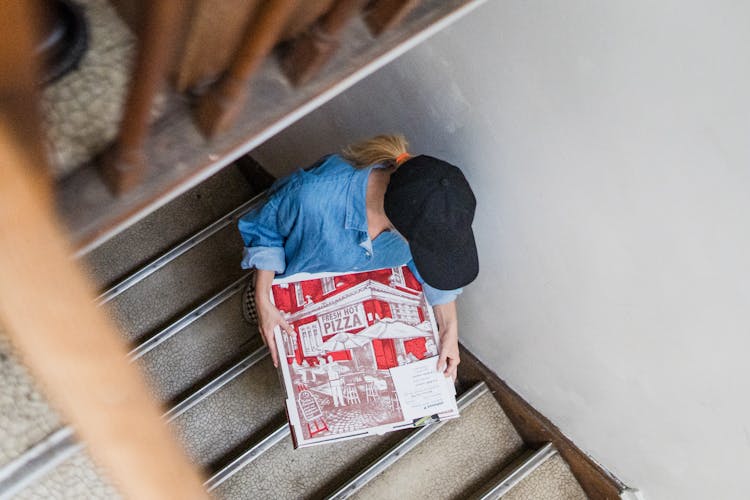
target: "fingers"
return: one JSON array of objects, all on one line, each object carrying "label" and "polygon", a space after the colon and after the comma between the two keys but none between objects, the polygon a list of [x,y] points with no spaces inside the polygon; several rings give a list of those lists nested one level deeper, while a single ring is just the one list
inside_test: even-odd
[{"label": "fingers", "polygon": [[261,337],[263,342],[267,347],[271,356],[274,367],[278,368],[278,353],[276,345],[273,331],[274,331],[273,327],[269,328],[265,328],[261,327]]},{"label": "fingers", "polygon": [[457,378],[457,369],[460,362],[459,358],[448,358],[448,366],[445,372],[446,377],[449,376],[455,381]]},{"label": "fingers", "polygon": [[268,346],[270,354],[271,354],[272,361],[275,368],[278,368],[278,354],[275,342],[269,342]]},{"label": "fingers", "polygon": [[443,373],[446,377],[450,377],[456,380],[457,376],[457,368],[460,360],[458,356],[449,356],[448,353],[441,353],[441,354],[438,360],[437,367],[438,372]]},{"label": "fingers", "polygon": [[448,354],[444,352],[440,354],[437,364],[437,371],[440,373],[444,372],[446,368],[447,355]]},{"label": "fingers", "polygon": [[288,334],[292,334],[294,331],[292,327],[282,318],[280,321],[280,325],[284,331],[285,330]]}]

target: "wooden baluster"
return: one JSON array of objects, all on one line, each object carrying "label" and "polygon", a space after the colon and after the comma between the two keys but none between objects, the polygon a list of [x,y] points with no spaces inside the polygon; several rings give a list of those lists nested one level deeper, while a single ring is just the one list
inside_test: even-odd
[{"label": "wooden baluster", "polygon": [[251,77],[275,45],[298,0],[266,0],[260,11],[252,20],[239,49],[227,73],[214,85],[210,91],[198,99],[195,116],[198,124],[207,136],[211,137],[230,128],[247,100],[249,83]]},{"label": "wooden baluster", "polygon": [[0,0],[0,32],[4,35],[0,48],[0,324],[50,400],[88,445],[95,460],[103,466],[123,494],[130,498],[206,498],[200,475],[191,464],[162,419],[161,412],[136,365],[128,361],[125,341],[105,312],[94,305],[95,290],[78,263],[70,258],[73,253],[54,211],[54,203],[47,172],[36,97],[37,74],[35,70],[33,24],[39,17],[32,1]]},{"label": "wooden baluster", "polygon": [[134,70],[132,75],[119,132],[114,144],[103,156],[102,173],[105,180],[112,191],[119,195],[125,193],[139,184],[147,173],[147,164],[144,153],[144,144],[148,133],[151,112],[155,97],[164,84],[169,69],[174,47],[184,20],[184,2],[170,0],[149,2],[148,6],[141,15],[138,48]]},{"label": "wooden baluster", "polygon": [[296,85],[301,85],[309,81],[325,64],[333,55],[340,44],[339,39],[348,23],[363,7],[365,0],[337,0],[328,12],[311,28],[291,42],[282,60],[282,67],[292,83]]},{"label": "wooden baluster", "polygon": [[399,24],[406,16],[414,10],[420,2],[420,0],[374,0],[366,10],[365,15],[365,20],[372,33],[377,36],[383,32],[392,28]]}]

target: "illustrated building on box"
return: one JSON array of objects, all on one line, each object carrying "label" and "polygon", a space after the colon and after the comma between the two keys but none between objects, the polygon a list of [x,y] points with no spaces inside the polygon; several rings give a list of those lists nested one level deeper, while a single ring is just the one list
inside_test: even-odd
[{"label": "illustrated building on box", "polygon": [[[428,316],[424,310],[428,306],[424,300],[420,284],[407,267],[400,267],[350,275],[331,276],[275,286],[273,292],[277,308],[288,313],[287,321],[296,331],[291,335],[283,334],[288,363],[306,364],[310,366],[319,365],[321,357],[335,361],[352,360],[352,349],[345,349],[331,352],[323,349],[323,343],[342,332],[355,334],[385,318],[391,318],[411,326],[421,325]],[[421,359],[438,353],[430,332],[426,331],[425,336],[408,339],[391,338],[373,339],[370,344],[377,370],[385,370],[403,364],[403,359]]]}]

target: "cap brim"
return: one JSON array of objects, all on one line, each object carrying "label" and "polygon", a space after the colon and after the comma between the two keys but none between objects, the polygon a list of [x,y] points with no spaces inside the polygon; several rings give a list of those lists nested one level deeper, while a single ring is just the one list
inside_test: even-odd
[{"label": "cap brim", "polygon": [[414,262],[419,273],[426,283],[437,289],[444,290],[454,290],[470,284],[478,275],[478,256],[475,239],[470,227],[466,233],[449,237],[445,234],[439,235],[431,235],[430,240],[423,243],[415,241],[410,241],[410,248]]}]

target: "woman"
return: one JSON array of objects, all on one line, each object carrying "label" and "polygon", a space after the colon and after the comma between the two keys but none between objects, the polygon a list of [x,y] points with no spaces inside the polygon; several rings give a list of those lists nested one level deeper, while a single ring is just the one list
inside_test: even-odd
[{"label": "woman", "polygon": [[[433,307],[438,325],[440,340],[439,370],[455,379],[459,362],[457,317],[455,299],[478,274],[478,259],[471,226],[476,202],[470,186],[459,169],[441,160],[423,155],[413,157],[408,154],[406,141],[400,134],[375,137],[349,147],[340,155],[327,156],[311,167],[279,180],[270,189],[266,203],[241,218],[239,228],[245,243],[242,268],[255,269],[254,297],[260,331],[270,350],[274,365],[279,366],[273,331],[277,326],[291,334],[293,330],[270,301],[270,289],[275,275],[289,275],[301,272],[355,272],[407,265],[422,284],[426,298]],[[251,287],[245,295],[250,301],[254,294]]]}]

